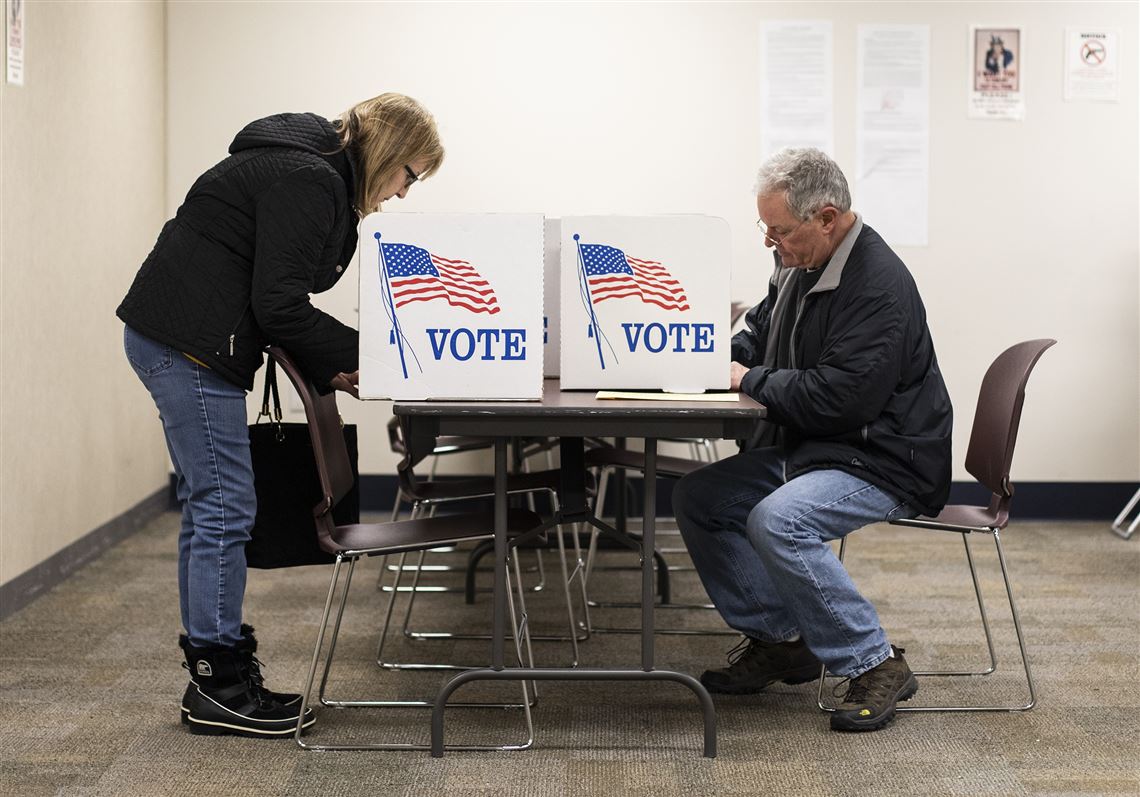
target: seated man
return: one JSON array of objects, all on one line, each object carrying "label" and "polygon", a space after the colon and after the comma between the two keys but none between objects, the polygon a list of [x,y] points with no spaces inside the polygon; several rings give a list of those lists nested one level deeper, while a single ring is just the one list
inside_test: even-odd
[{"label": "seated man", "polygon": [[730,654],[728,668],[706,671],[700,680],[712,693],[755,693],[776,682],[801,683],[815,679],[822,661],[831,673],[851,679],[846,695],[830,722],[835,730],[876,730],[893,719],[897,702],[913,696],[918,686],[899,649],[889,644],[873,605],[860,594],[827,543],[870,523],[937,511],[945,504],[950,486],[952,406],[939,369],[923,305],[911,274],[882,238],[853,211],[845,175],[831,159],[816,149],[787,149],[771,157],[760,169],[757,187],[759,222],[766,246],[775,248],[775,267],[766,298],[747,314],[747,328],[732,339],[731,384],[767,407],[768,419],[738,454],[689,474],[676,485],[673,502],[678,524],[708,594],[726,622],[747,637]]}]

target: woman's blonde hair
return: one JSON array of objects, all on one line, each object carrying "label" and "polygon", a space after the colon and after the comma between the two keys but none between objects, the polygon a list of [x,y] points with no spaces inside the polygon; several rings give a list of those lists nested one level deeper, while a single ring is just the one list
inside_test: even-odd
[{"label": "woman's blonde hair", "polygon": [[339,131],[342,149],[348,150],[355,158],[357,169],[356,204],[363,214],[378,209],[382,187],[407,165],[422,159],[428,164],[419,176],[423,179],[433,174],[443,162],[444,154],[434,117],[415,100],[399,93],[385,93],[354,105],[340,116]]}]

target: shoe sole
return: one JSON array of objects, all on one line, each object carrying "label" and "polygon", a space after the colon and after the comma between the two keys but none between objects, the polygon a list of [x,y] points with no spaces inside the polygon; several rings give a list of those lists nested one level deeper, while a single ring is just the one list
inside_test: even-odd
[{"label": "shoe sole", "polygon": [[[212,736],[231,735],[253,738],[269,739],[284,738],[295,733],[296,729],[296,722],[289,726],[276,729],[256,729],[220,722],[202,721],[190,715],[186,719],[191,734]],[[315,716],[302,725],[302,733],[314,724],[316,720]]]},{"label": "shoe sole", "polygon": [[[180,707],[180,721],[182,725],[189,725],[190,723],[189,714],[190,716],[190,710],[188,706],[183,703]],[[287,707],[301,703],[300,698],[299,698],[286,703],[281,703],[282,706]]]},{"label": "shoe sole", "polygon": [[819,665],[813,665],[810,669],[802,668],[774,674],[772,679],[761,685],[751,684],[741,686],[723,685],[706,683],[704,677],[699,681],[712,694],[744,695],[760,693],[775,683],[783,683],[791,685],[798,685],[816,680],[819,675]]},{"label": "shoe sole", "polygon": [[873,731],[881,729],[895,719],[897,703],[909,700],[918,690],[917,680],[912,673],[908,680],[903,686],[898,696],[889,711],[876,718],[862,722],[857,719],[844,714],[833,713],[830,722],[831,729],[837,731],[856,732]]}]

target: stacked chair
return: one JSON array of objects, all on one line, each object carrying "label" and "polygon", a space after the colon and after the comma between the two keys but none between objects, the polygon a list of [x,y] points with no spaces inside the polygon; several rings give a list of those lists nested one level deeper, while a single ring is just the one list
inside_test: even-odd
[{"label": "stacked chair", "polygon": [[[475,477],[451,480],[425,479],[416,476],[414,459],[408,454],[397,467],[400,500],[410,503],[412,518],[432,516],[438,507],[459,502],[468,502],[491,498],[494,493],[493,476]],[[566,604],[568,631],[566,635],[531,636],[532,641],[567,641],[571,644],[572,667],[579,661],[578,643],[586,638],[587,632],[581,630],[574,611],[572,585],[577,581],[580,601],[584,608],[586,601],[584,563],[576,530],[571,533],[575,557],[573,567],[568,566],[564,535],[557,529],[552,536],[558,550],[562,579],[562,593]],[[423,590],[420,581],[424,568],[425,551],[420,551],[418,561],[409,567],[403,554],[396,566],[394,583],[384,588],[394,595],[403,591],[408,595],[401,629],[405,637],[418,640],[457,640],[490,639],[489,634],[439,630],[412,630],[411,618],[417,595]],[[533,511],[535,494],[545,494],[552,511],[557,511],[560,473],[556,468],[531,472],[523,471],[510,474],[507,484],[508,495],[526,496]],[[383,658],[384,633],[377,654],[378,665],[388,669],[467,669],[460,665],[417,662],[397,662]],[[467,565],[467,586],[455,589],[467,592],[469,601],[473,599],[474,567],[489,548],[476,545]],[[406,588],[401,587],[403,573],[409,570],[413,573],[412,584]],[[527,453],[542,452],[542,443],[533,443]],[[540,565],[540,588],[546,579]],[[386,620],[385,633],[391,620],[390,615]],[[526,461],[520,453],[519,461]]]}]

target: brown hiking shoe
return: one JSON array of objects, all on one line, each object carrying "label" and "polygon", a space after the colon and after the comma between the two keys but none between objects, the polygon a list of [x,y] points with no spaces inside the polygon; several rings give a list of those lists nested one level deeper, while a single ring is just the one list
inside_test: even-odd
[{"label": "brown hiking shoe", "polygon": [[793,642],[771,643],[745,637],[728,654],[729,667],[721,669],[704,671],[699,680],[711,693],[732,694],[750,694],[759,692],[776,682],[795,684],[811,681],[819,676],[821,663],[810,651],[802,639]]},{"label": "brown hiking shoe", "polygon": [[918,682],[903,657],[904,649],[891,646],[894,657],[888,658],[875,667],[850,680],[848,690],[841,703],[831,715],[830,726],[833,730],[850,731],[871,731],[881,729],[895,718],[897,702],[908,700],[918,691]]}]

